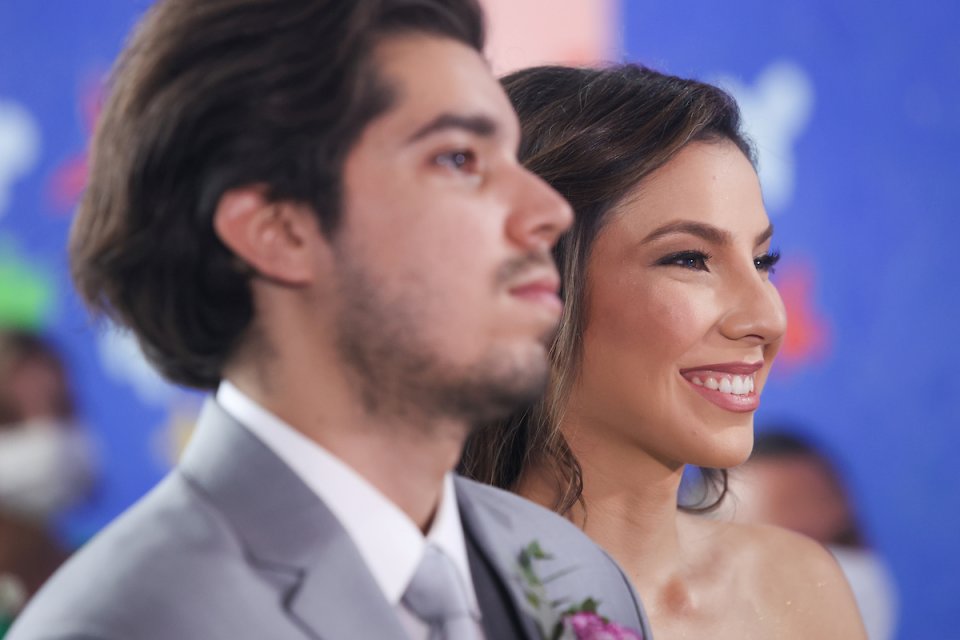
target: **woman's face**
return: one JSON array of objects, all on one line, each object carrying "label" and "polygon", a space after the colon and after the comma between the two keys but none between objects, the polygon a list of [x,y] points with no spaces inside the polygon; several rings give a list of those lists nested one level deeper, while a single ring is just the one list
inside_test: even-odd
[{"label": "woman's face", "polygon": [[567,434],[573,444],[600,439],[618,449],[638,446],[666,464],[686,463],[712,467],[731,467],[745,460],[752,448],[753,415],[786,326],[785,308],[768,275],[777,258],[769,252],[772,228],[766,214],[756,173],[743,153],[730,141],[690,143],[663,167],[649,176],[611,214],[595,241],[587,267],[586,320],[580,376],[571,394],[568,413],[585,431]]}]

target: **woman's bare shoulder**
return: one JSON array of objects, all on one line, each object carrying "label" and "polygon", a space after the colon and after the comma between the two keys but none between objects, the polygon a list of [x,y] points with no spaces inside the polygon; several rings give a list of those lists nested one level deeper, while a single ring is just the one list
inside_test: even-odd
[{"label": "woman's bare shoulder", "polygon": [[712,547],[710,553],[715,557],[726,557],[728,570],[737,582],[755,595],[757,610],[764,611],[781,631],[784,638],[792,637],[790,630],[804,630],[804,637],[854,639],[866,637],[855,601],[847,581],[835,559],[822,545],[807,537],[778,527],[705,520],[701,526]]}]

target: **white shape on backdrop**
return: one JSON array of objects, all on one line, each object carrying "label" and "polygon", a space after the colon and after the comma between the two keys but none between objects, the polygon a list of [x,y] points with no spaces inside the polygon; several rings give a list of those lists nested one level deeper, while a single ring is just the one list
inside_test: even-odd
[{"label": "white shape on backdrop", "polygon": [[165,381],[147,361],[134,337],[130,332],[114,327],[100,333],[97,339],[99,356],[102,366],[109,376],[116,381],[131,386],[140,400],[145,404],[153,406],[166,406],[177,392],[176,388]]},{"label": "white shape on backdrop", "polygon": [[753,85],[748,86],[732,76],[722,75],[715,82],[731,93],[739,104],[743,117],[744,129],[754,144],[758,158],[758,171],[766,204],[771,215],[779,213],[792,201],[795,185],[796,164],[794,148],[797,140],[809,123],[814,103],[814,86],[809,74],[797,64],[788,60],[779,60],[766,65]]},{"label": "white shape on backdrop", "polygon": [[7,211],[11,198],[11,190],[13,183],[29,172],[35,166],[40,154],[41,139],[39,127],[30,112],[16,102],[0,99],[0,218]]}]

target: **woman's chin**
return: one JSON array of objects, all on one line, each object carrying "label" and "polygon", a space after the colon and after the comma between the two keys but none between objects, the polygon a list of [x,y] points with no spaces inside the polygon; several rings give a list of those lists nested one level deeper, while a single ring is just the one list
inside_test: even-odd
[{"label": "woman's chin", "polygon": [[721,469],[728,469],[741,465],[748,459],[752,452],[753,442],[753,429],[752,424],[742,429],[728,430],[722,434],[718,434],[703,444],[693,456],[684,462],[701,467]]}]

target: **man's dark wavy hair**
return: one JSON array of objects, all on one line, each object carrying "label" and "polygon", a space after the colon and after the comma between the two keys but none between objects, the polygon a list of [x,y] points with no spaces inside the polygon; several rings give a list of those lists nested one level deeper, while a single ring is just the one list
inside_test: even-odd
[{"label": "man's dark wavy hair", "polygon": [[249,328],[253,313],[248,271],[215,235],[212,219],[220,197],[229,189],[247,185],[261,185],[270,200],[300,202],[314,209],[324,233],[334,234],[340,218],[341,174],[345,157],[367,124],[390,107],[394,96],[375,68],[371,54],[378,42],[394,34],[421,33],[452,38],[480,51],[484,41],[482,14],[475,0],[159,0],[138,26],[114,68],[108,97],[93,140],[91,177],[72,229],[69,246],[72,274],[78,290],[92,309],[133,330],[149,360],[171,381],[204,389],[217,386],[224,365]]}]

